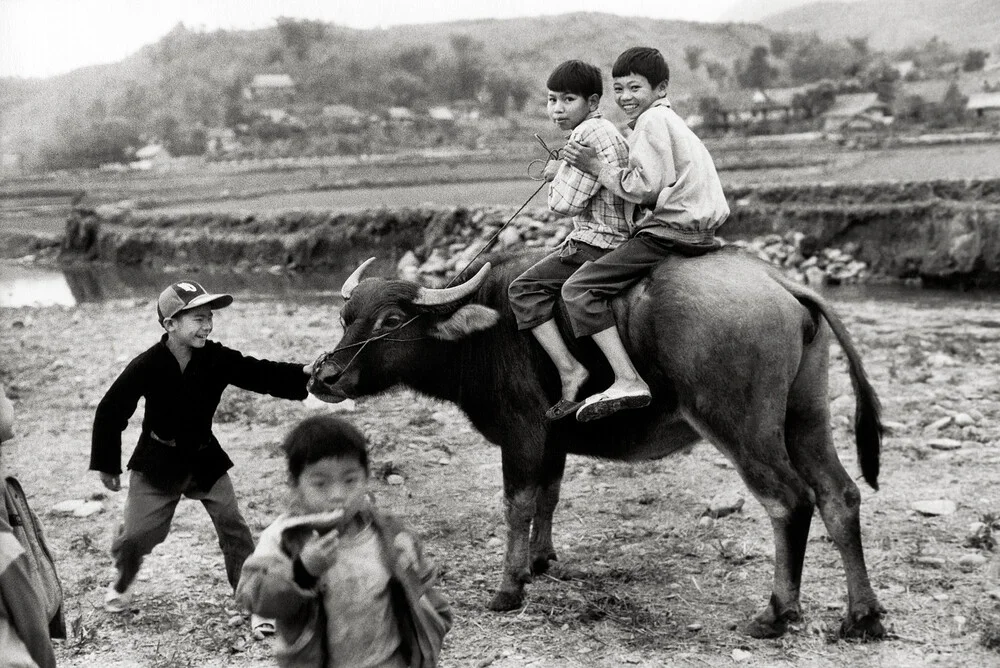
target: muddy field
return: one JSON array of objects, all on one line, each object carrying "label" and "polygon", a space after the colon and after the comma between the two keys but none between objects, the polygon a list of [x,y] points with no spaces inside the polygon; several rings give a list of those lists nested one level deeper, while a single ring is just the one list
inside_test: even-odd
[{"label": "muddy field", "polygon": [[[1000,316],[989,299],[960,305],[862,301],[838,302],[883,402],[888,427],[879,493],[863,486],[862,527],[872,581],[887,611],[888,640],[867,644],[838,641],[835,636],[847,591],[837,552],[816,519],[811,534],[802,594],[805,622],[782,640],[756,641],[737,630],[766,599],[773,565],[769,521],[732,470],[708,444],[666,460],[632,466],[575,458],[569,460],[555,534],[561,567],[530,585],[524,609],[499,615],[484,608],[498,581],[504,539],[499,450],[486,443],[455,408],[403,391],[359,401],[349,415],[370,436],[379,505],[401,515],[422,534],[442,572],[441,588],[455,606],[456,626],[447,639],[443,665],[457,667],[670,666],[977,666],[1000,665],[1000,561],[993,550],[1000,512]],[[44,522],[65,588],[71,638],[57,643],[59,665],[69,667],[271,666],[269,642],[251,639],[247,622],[236,614],[210,520],[197,502],[180,504],[170,538],[148,559],[136,587],[138,613],[115,617],[100,609],[101,594],[113,571],[108,551],[125,496],[106,492],[88,466],[90,429],[97,401],[126,362],[159,337],[153,302],[129,299],[68,309],[4,309],[0,321],[0,377],[14,396],[18,437],[4,446],[3,467],[19,477]],[[283,503],[284,470],[276,445],[295,420],[330,407],[282,401],[229,389],[217,414],[216,433],[236,463],[234,480],[251,527],[258,532],[274,518]],[[336,308],[240,301],[217,316],[214,338],[250,354],[305,362],[334,344],[339,335]],[[849,472],[857,473],[852,435],[853,400],[841,353],[835,348],[831,393],[837,445]],[[721,491],[747,496],[743,511],[708,524],[699,521],[708,500]],[[88,517],[56,515],[52,506],[69,499],[98,499],[105,510]],[[933,516],[913,511],[914,501],[953,500],[955,513]],[[138,434],[138,414],[124,436],[127,453]],[[403,476],[402,486],[383,482],[389,472]],[[970,538],[972,523],[985,523]]]}]

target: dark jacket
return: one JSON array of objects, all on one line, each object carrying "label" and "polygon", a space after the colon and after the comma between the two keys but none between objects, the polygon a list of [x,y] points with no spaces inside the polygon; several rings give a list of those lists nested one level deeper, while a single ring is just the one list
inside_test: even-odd
[{"label": "dark jacket", "polygon": [[212,433],[212,421],[224,390],[230,385],[281,398],[301,400],[307,397],[307,379],[301,364],[254,359],[213,341],[192,350],[192,356],[183,373],[176,358],[167,347],[165,334],[159,342],[136,357],[116,379],[97,407],[93,430],[90,469],[113,474],[121,473],[121,435],[135,411],[140,398],[146,398],[141,434],[127,468],[143,472],[153,484],[166,489],[181,483],[190,475],[200,489],[209,489],[233,464]]},{"label": "dark jacket", "polygon": [[[244,564],[236,592],[237,601],[255,613],[276,619],[275,659],[282,668],[326,668],[326,616],[323,607],[323,592],[318,588],[307,589],[296,583],[294,563],[301,546],[282,539],[284,516],[277,520],[261,534],[255,551]],[[400,630],[403,653],[411,668],[433,668],[438,665],[444,637],[453,624],[450,605],[434,587],[435,571],[424,557],[420,541],[392,516],[373,511],[372,525],[378,536],[390,571],[390,591]]]}]

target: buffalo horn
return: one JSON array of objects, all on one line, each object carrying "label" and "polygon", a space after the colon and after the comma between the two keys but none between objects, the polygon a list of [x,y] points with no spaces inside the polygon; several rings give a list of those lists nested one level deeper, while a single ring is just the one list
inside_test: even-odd
[{"label": "buffalo horn", "polygon": [[442,289],[425,288],[421,287],[413,303],[416,305],[427,306],[445,305],[463,299],[477,290],[485,278],[492,265],[488,261],[480,269],[474,277],[459,285]]},{"label": "buffalo horn", "polygon": [[345,301],[350,299],[351,294],[358,284],[366,268],[377,258],[372,257],[360,264],[357,268],[345,281],[341,289],[341,295]]}]

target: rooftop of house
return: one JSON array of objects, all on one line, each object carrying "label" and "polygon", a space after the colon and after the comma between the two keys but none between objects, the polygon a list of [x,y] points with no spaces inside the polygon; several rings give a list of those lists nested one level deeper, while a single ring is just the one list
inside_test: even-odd
[{"label": "rooftop of house", "polygon": [[256,74],[253,78],[250,85],[254,88],[290,88],[294,87],[294,83],[290,76],[286,74]]},{"label": "rooftop of house", "polygon": [[866,113],[874,109],[880,109],[886,111],[889,109],[888,105],[878,100],[878,94],[873,92],[868,93],[838,94],[836,97],[833,105],[823,115],[829,117],[842,117],[853,116]]},{"label": "rooftop of house", "polygon": [[970,95],[967,105],[967,109],[971,110],[988,109],[1000,109],[1000,92],[982,92],[980,93],[974,93]]}]

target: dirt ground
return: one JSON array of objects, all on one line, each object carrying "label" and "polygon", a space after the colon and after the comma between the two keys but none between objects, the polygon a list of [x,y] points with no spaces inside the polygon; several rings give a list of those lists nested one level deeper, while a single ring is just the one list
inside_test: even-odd
[{"label": "dirt ground", "polygon": [[[500,615],[484,608],[498,581],[505,533],[501,500],[500,453],[472,429],[457,408],[403,391],[359,401],[349,416],[370,436],[378,504],[402,516],[423,535],[442,572],[441,589],[453,601],[456,623],[445,644],[444,667],[695,666],[1000,666],[1000,560],[993,549],[1000,508],[1000,393],[1000,314],[988,301],[922,305],[899,302],[838,302],[882,400],[890,431],[884,445],[880,492],[863,487],[862,526],[870,574],[887,613],[888,640],[865,644],[835,639],[847,592],[841,562],[818,519],[814,522],[804,573],[802,626],[778,641],[754,641],[737,630],[768,596],[773,561],[770,525],[762,509],[712,447],[700,444],[689,454],[634,466],[571,457],[555,522],[560,568],[529,586],[525,608]],[[70,638],[55,645],[61,667],[271,666],[270,641],[255,641],[235,610],[211,523],[199,503],[181,503],[169,539],[148,558],[135,589],[137,613],[111,616],[100,607],[102,592],[113,572],[108,549],[122,511],[124,493],[107,493],[87,467],[93,409],[124,363],[159,337],[152,301],[127,300],[72,308],[5,309],[0,316],[0,378],[15,397],[17,439],[3,445],[3,467],[18,476],[44,523],[65,589]],[[230,388],[217,415],[216,433],[236,463],[233,478],[250,524],[258,532],[279,513],[284,497],[284,468],[276,445],[295,420],[330,407],[283,401]],[[239,301],[217,316],[215,338],[250,355],[304,361],[333,346],[339,334],[336,308]],[[836,440],[847,469],[857,474],[852,431],[853,401],[842,355],[835,347],[831,392]],[[720,492],[737,492],[748,499],[742,511],[706,526],[699,521],[708,500]],[[53,505],[69,499],[101,499],[105,510],[87,518],[54,514]],[[929,517],[910,509],[914,501],[954,500],[956,512]],[[124,435],[126,457],[138,433],[138,413]],[[383,480],[388,472],[402,474],[405,483],[393,486]],[[985,522],[972,540],[969,525]]]}]

